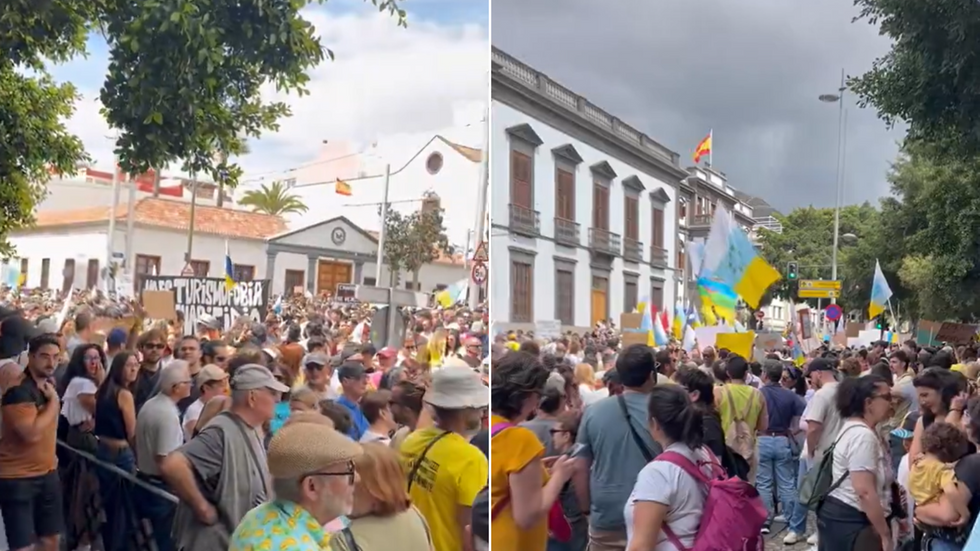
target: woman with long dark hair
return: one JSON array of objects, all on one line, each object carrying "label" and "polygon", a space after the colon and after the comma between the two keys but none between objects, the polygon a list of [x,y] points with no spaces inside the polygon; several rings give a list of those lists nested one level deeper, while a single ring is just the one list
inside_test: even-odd
[{"label": "woman with long dark hair", "polygon": [[[92,454],[96,452],[97,440],[93,433],[97,389],[105,375],[105,355],[100,346],[93,344],[84,344],[75,348],[68,363],[64,376],[59,382],[57,390],[62,399],[59,422],[59,429],[67,444],[73,448]],[[98,538],[98,516],[88,514],[87,506],[98,493],[97,468],[76,454],[63,454],[63,460],[59,462],[60,475],[66,487],[75,489],[65,501],[65,510],[68,527],[66,538],[70,549],[92,543]]]},{"label": "woman with long dark hair", "polygon": [[[646,551],[659,548],[661,544],[675,538],[684,546],[691,547],[700,526],[705,497],[699,482],[684,472],[682,468],[669,461],[655,461],[647,464],[639,473],[632,492],[626,503],[624,514],[627,528],[627,551]],[[654,386],[648,400],[648,422],[651,435],[666,453],[673,452],[698,465],[708,465],[717,460],[703,444],[704,413],[695,406],[687,392],[679,385]],[[714,476],[709,467],[701,466],[705,476]]]},{"label": "woman with long dark hair", "polygon": [[[129,473],[135,472],[135,457],[132,448],[136,425],[136,414],[133,390],[140,366],[138,358],[132,351],[122,351],[114,357],[109,372],[96,393],[95,422],[94,434],[98,437],[96,457]],[[116,551],[128,548],[127,538],[135,527],[127,526],[130,517],[126,509],[132,509],[133,503],[125,503],[125,491],[122,487],[123,479],[105,469],[98,469],[99,482],[106,518],[102,532],[105,551]]]}]

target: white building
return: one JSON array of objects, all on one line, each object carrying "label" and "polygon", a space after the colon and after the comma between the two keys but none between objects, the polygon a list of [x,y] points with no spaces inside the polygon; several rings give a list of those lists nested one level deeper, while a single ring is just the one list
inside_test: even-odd
[{"label": "white building", "polygon": [[620,313],[633,311],[639,301],[647,300],[657,308],[671,308],[683,295],[683,258],[679,263],[678,190],[688,173],[680,165],[678,155],[538,72],[495,48],[492,55],[491,172],[491,310],[497,328],[530,328],[538,321],[559,320],[565,329],[582,329],[609,318],[618,324]]},{"label": "white building", "polygon": [[[377,237],[341,215],[290,232],[281,217],[205,205],[196,206],[191,266],[198,276],[222,277],[226,242],[233,262],[236,280],[271,279],[274,294],[303,287],[313,292],[333,291],[338,283],[376,284]],[[67,210],[45,210],[38,213],[35,227],[12,233],[10,240],[16,247],[19,258],[6,261],[19,263],[20,273],[26,275],[24,286],[31,288],[92,288],[100,285],[101,268],[106,266],[109,229],[109,206],[98,206]],[[136,202],[133,214],[132,257],[129,261],[137,274],[179,275],[185,266],[191,204],[177,199],[144,197]],[[419,289],[426,292],[452,284],[466,275],[463,258],[458,255],[423,267],[419,275]],[[119,205],[112,244],[115,257],[121,262],[126,252],[128,204],[124,202]],[[412,274],[402,273],[400,284],[410,289]],[[387,283],[389,276],[386,267],[382,272],[383,283]]]}]

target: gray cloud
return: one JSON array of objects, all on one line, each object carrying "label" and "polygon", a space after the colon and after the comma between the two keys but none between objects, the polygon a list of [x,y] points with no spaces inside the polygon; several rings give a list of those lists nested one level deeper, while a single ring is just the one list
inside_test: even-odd
[{"label": "gray cloud", "polygon": [[[842,67],[848,75],[860,74],[888,50],[889,42],[864,21],[851,23],[858,10],[847,0],[743,0],[657,1],[619,0],[493,0],[491,14],[492,43],[680,153],[688,165],[695,144],[714,128],[714,166],[728,175],[731,186],[762,197],[783,211],[804,205],[832,206],[834,202],[838,116],[836,105],[820,103],[816,96],[837,90]],[[903,131],[887,129],[871,109],[858,109],[852,96],[845,104],[848,116],[845,204],[873,200],[889,192],[885,176]]]}]

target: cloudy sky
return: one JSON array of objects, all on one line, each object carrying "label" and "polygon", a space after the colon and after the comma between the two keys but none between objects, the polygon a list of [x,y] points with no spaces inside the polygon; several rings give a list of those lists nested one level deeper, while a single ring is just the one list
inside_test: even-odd
[{"label": "cloudy sky", "polygon": [[[472,104],[486,105],[489,7],[486,0],[405,0],[402,4],[409,17],[409,29],[397,28],[394,18],[380,13],[362,0],[332,0],[322,5],[312,4],[303,14],[314,23],[324,45],[336,52],[335,62],[326,61],[312,74],[311,96],[287,99],[295,116],[282,122],[280,131],[251,144],[253,153],[240,161],[246,170],[246,180],[250,174],[282,171],[310,161],[316,154],[323,139],[369,142],[385,135],[434,131],[454,125],[454,111]],[[56,79],[73,82],[83,95],[74,117],[68,123],[68,128],[82,139],[99,168],[110,169],[112,161],[112,141],[106,138],[111,133],[99,111],[98,94],[108,67],[107,48],[102,38],[94,35],[89,42],[89,56],[50,69]]]},{"label": "cloudy sky", "polygon": [[[736,188],[757,195],[783,210],[806,205],[833,206],[836,173],[838,116],[836,105],[820,103],[816,96],[837,90],[842,67],[849,76],[863,73],[890,44],[864,21],[851,23],[857,12],[850,0],[823,0],[819,2],[764,0],[637,1],[633,0],[492,0],[492,44],[551,77],[674,150],[690,163],[690,156],[699,140],[714,129],[714,164]],[[845,204],[873,200],[888,193],[885,173],[896,156],[900,130],[889,131],[872,110],[862,110],[848,100]]]}]

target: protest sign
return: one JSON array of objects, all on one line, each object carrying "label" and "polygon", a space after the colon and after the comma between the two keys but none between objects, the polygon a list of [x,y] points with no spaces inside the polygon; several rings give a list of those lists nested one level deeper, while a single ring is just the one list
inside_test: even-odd
[{"label": "protest sign", "polygon": [[270,280],[256,280],[237,283],[231,291],[226,288],[224,279],[214,278],[167,276],[143,276],[142,281],[142,291],[174,291],[174,307],[184,315],[184,334],[193,334],[199,318],[206,314],[212,315],[221,322],[225,330],[230,329],[238,317],[246,317],[255,323],[264,321],[269,307],[270,289]]}]

